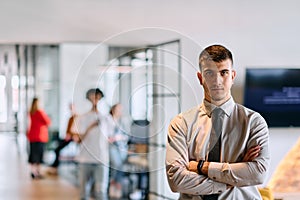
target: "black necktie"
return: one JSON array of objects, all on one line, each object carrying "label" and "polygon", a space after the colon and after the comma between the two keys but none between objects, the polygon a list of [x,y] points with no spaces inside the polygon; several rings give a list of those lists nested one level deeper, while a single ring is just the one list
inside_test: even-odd
[{"label": "black necktie", "polygon": [[[212,122],[212,127],[210,137],[210,151],[208,157],[208,161],[213,162],[219,162],[220,160],[221,139],[221,135],[223,122],[224,114],[223,110],[219,108],[217,108],[213,110],[211,118]],[[203,196],[203,199],[206,200],[217,200],[219,195],[220,194],[214,194],[210,195],[207,195]]]}]

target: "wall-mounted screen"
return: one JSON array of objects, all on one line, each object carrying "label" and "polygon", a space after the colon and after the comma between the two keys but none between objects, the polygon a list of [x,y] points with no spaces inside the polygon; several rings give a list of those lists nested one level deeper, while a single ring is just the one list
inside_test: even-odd
[{"label": "wall-mounted screen", "polygon": [[266,120],[270,128],[271,127],[287,127],[291,126],[300,127],[300,69],[274,68],[247,68],[246,73],[244,93],[244,105],[249,108],[259,112]]}]

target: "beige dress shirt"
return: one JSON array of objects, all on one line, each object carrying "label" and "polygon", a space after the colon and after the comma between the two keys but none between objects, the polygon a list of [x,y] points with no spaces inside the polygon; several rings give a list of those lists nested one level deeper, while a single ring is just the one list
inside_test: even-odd
[{"label": "beige dress shirt", "polygon": [[[201,200],[203,195],[215,193],[220,193],[219,199],[234,200],[252,200],[261,199],[260,195],[255,185],[262,184],[266,178],[270,161],[269,148],[269,136],[268,127],[262,116],[258,113],[234,102],[235,101],[231,98],[220,107],[225,113],[221,136],[221,162],[211,162],[208,171],[208,177],[188,170],[189,161],[194,160],[206,160],[209,152],[209,138],[212,126],[211,121],[211,113],[215,106],[204,100],[203,105],[191,109],[176,116],[170,123],[168,133],[168,141],[166,153],[166,169],[168,181],[172,191],[180,193],[180,199],[194,199]],[[243,157],[250,148],[257,145],[261,145],[261,151],[259,156],[250,162],[242,162]],[[227,185],[235,186],[227,190]]]}]

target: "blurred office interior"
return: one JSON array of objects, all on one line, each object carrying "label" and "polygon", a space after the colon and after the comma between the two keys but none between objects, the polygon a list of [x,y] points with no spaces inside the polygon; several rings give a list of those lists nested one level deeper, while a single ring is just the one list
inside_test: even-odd
[{"label": "blurred office interior", "polygon": [[[18,168],[2,165],[1,172],[6,175],[1,179],[3,183],[15,177],[24,180],[21,184],[34,187],[27,176],[27,150],[26,132],[28,121],[28,108],[33,97],[38,96],[41,100],[42,106],[52,119],[52,123],[49,129],[51,141],[48,145],[47,159],[51,160],[53,147],[57,138],[63,138],[69,113],[68,104],[73,102],[79,114],[87,110],[89,105],[85,98],[85,90],[99,86],[106,96],[100,103],[101,112],[107,113],[112,104],[119,102],[124,106],[124,123],[127,124],[126,131],[130,136],[138,158],[132,156],[132,162],[140,167],[146,175],[137,178],[143,180],[142,189],[150,199],[176,199],[178,194],[171,192],[166,181],[164,163],[166,134],[169,121],[179,113],[202,102],[203,94],[196,76],[198,68],[197,58],[200,51],[210,44],[220,43],[231,49],[234,55],[234,66],[238,73],[232,93],[238,103],[244,104],[245,78],[247,68],[300,68],[300,28],[298,24],[300,17],[298,1],[262,1],[242,2],[238,1],[222,2],[192,1],[188,2],[174,1],[152,1],[144,2],[132,0],[128,1],[69,1],[47,0],[42,2],[33,0],[25,1],[0,1],[0,123],[1,141],[9,145],[2,145],[15,150],[5,152],[0,158],[10,160]],[[297,142],[299,137],[299,127],[285,126],[283,127],[270,127],[270,137],[271,163],[269,176],[262,187],[274,184],[277,168]],[[296,199],[300,196],[297,184],[282,183],[281,188],[275,187],[274,195],[279,199]],[[71,177],[63,177],[59,179],[51,179],[50,185],[59,183],[70,189],[73,198],[77,195],[76,184]],[[21,186],[12,181],[5,186],[8,199],[18,199],[13,191]],[[71,145],[62,153],[67,157],[76,155],[76,145]],[[27,195],[37,199],[34,193],[20,190],[21,194]],[[62,171],[74,170],[67,161]],[[63,194],[53,189],[48,194]],[[132,174],[131,181],[136,181],[136,177]],[[55,199],[65,199],[66,195]],[[22,169],[23,174],[15,173]]]}]

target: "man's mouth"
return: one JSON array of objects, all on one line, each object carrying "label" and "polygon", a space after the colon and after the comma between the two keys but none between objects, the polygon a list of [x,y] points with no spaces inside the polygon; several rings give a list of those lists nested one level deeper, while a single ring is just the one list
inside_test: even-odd
[{"label": "man's mouth", "polygon": [[210,90],[214,91],[219,90],[223,90],[223,88],[213,88]]}]

